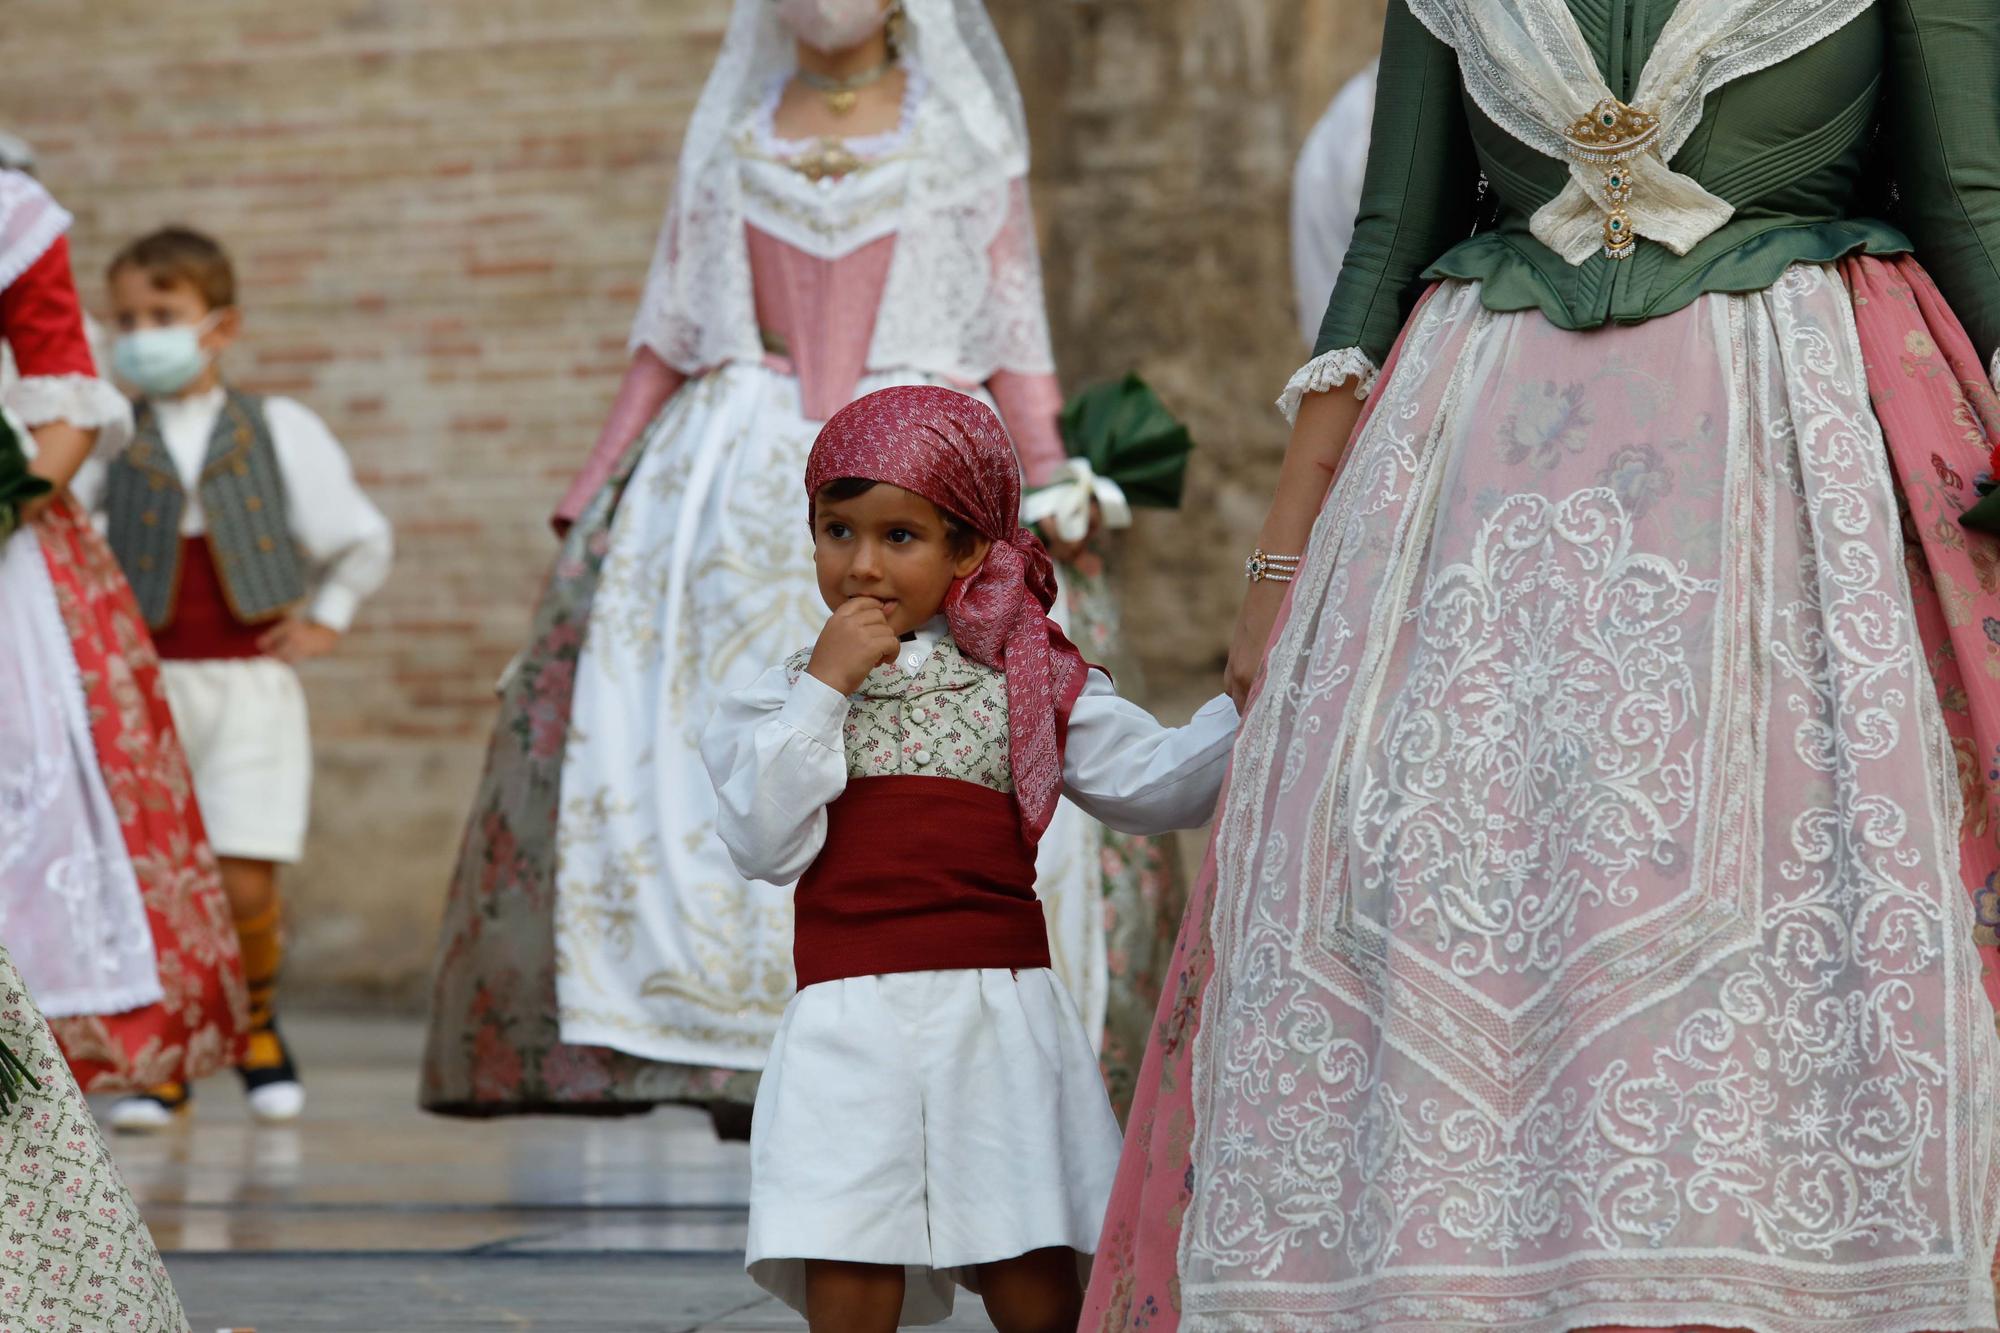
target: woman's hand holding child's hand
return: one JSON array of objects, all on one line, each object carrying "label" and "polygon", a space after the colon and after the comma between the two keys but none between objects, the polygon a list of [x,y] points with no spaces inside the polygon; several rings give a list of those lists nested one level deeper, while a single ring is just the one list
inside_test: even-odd
[{"label": "woman's hand holding child's hand", "polygon": [[807,668],[808,674],[844,695],[853,694],[876,666],[895,662],[901,650],[900,638],[891,627],[881,601],[869,596],[849,599],[832,614],[815,645]]}]

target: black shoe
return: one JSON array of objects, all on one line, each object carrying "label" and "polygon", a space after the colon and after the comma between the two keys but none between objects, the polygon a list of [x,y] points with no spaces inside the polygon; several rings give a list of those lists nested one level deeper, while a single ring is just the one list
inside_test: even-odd
[{"label": "black shoe", "polygon": [[750,1142],[754,1106],[750,1104],[730,1101],[716,1101],[708,1104],[708,1109],[715,1132],[719,1140],[726,1142]]}]

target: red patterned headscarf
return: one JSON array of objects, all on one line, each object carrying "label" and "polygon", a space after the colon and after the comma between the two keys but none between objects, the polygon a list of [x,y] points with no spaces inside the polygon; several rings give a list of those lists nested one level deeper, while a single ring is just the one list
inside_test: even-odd
[{"label": "red patterned headscarf", "polygon": [[918,495],[964,521],[993,544],[980,569],[953,585],[944,604],[947,623],[957,645],[971,660],[1005,673],[1009,714],[1011,771],[1027,837],[1037,842],[1053,816],[1063,782],[1062,735],[1088,671],[1081,655],[1047,616],[1057,592],[1053,563],[1037,538],[1019,524],[1020,476],[1016,455],[996,415],[979,400],[958,392],[928,385],[886,389],[866,395],[830,417],[817,438],[807,465],[807,503],[832,481],[852,477],[893,485]]}]

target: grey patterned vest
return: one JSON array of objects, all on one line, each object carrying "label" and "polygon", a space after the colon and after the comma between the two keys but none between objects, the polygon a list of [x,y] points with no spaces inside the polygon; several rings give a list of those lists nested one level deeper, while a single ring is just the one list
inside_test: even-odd
[{"label": "grey patterned vest", "polygon": [[[232,615],[247,625],[277,619],[306,596],[305,566],[290,532],[284,488],[261,398],[229,390],[213,431],[198,483],[208,542]],[[140,403],[135,415],[135,439],[111,465],[107,488],[108,540],[126,575],[149,627],[158,631],[172,623],[179,585],[180,525],[187,498],[150,403]]]},{"label": "grey patterned vest", "polygon": [[[1012,793],[1005,675],[966,658],[947,634],[912,677],[893,664],[875,668],[851,698],[844,734],[849,777],[924,776],[961,780],[1004,793]],[[810,648],[787,660],[789,678],[795,685],[810,659]]]}]

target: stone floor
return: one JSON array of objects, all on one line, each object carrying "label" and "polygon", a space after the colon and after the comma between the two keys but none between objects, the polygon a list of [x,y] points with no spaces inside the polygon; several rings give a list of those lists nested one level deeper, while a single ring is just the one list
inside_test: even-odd
[{"label": "stone floor", "polygon": [[[715,1142],[704,1115],[674,1108],[617,1120],[456,1121],[426,1116],[413,1104],[421,1031],[410,1021],[296,1016],[286,1021],[311,1093],[307,1115],[294,1126],[264,1127],[250,1122],[232,1077],[202,1084],[189,1122],[154,1136],[113,1135],[114,1151],[166,1257],[195,1333],[244,1328],[266,1333],[428,1333],[432,1330],[560,1330],[564,1333],[803,1329],[803,1320],[751,1284],[741,1271],[748,1178],[747,1149]],[[977,1300],[967,1298],[944,1329],[986,1328]]]}]

